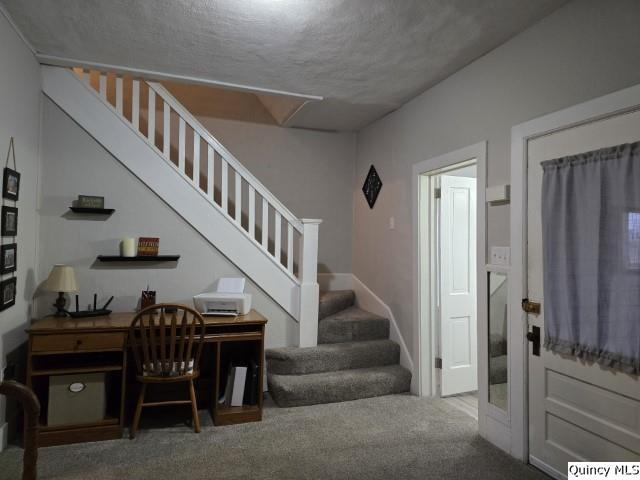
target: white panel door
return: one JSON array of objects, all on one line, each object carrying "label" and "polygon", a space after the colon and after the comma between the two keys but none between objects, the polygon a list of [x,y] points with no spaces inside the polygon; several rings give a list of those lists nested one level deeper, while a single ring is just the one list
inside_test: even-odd
[{"label": "white panel door", "polygon": [[441,241],[440,255],[441,347],[442,366],[441,375],[441,394],[444,396],[477,390],[477,330],[476,295],[476,179],[442,175],[441,180],[440,221]]},{"label": "white panel door", "polygon": [[[638,377],[615,372],[600,366],[583,362],[572,357],[553,354],[541,347],[540,356],[535,356],[530,345],[529,352],[529,439],[530,461],[558,478],[566,478],[568,461],[627,461],[640,459],[640,385]],[[542,161],[640,140],[640,111],[605,119],[531,140],[528,146],[528,191],[527,195],[528,221],[527,278],[528,286],[528,299],[543,303],[542,261],[541,208]],[[528,314],[529,327],[538,326],[541,331],[541,344],[544,344],[544,316]]]}]

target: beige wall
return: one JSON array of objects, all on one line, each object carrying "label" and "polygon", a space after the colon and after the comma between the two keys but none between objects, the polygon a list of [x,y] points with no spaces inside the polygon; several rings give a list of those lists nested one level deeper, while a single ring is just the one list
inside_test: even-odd
[{"label": "beige wall", "polygon": [[[513,125],[640,82],[640,35],[637,28],[640,17],[640,3],[636,0],[575,0],[497,49],[481,58],[391,114],[360,132],[357,141],[358,149],[354,195],[353,272],[391,307],[416,363],[418,339],[413,306],[413,273],[411,209],[411,169],[413,164],[481,141],[488,141],[488,186],[509,183],[510,130]],[[508,205],[489,208],[488,229],[489,245],[509,245]],[[375,165],[384,184],[375,208],[370,211],[360,190],[370,164]],[[387,229],[390,216],[395,217],[396,230]]]},{"label": "beige wall", "polygon": [[[18,245],[17,264],[17,292],[16,305],[0,313],[0,368],[4,367],[8,357],[11,362],[17,361],[13,357],[15,349],[25,341],[26,336],[24,331],[28,324],[31,314],[31,301],[36,282],[36,264],[37,214],[36,210],[39,162],[40,78],[39,66],[31,52],[21,40],[0,12],[0,157],[4,163],[9,145],[10,137],[14,137],[16,153],[17,169],[21,174],[21,181],[19,199],[16,205],[19,211],[18,220],[18,235],[16,239]],[[4,397],[0,396],[0,426],[4,421]],[[13,243],[13,238],[2,238],[2,243]],[[4,205],[13,206],[13,201],[3,200]],[[9,279],[12,275],[4,275],[2,279]]]}]

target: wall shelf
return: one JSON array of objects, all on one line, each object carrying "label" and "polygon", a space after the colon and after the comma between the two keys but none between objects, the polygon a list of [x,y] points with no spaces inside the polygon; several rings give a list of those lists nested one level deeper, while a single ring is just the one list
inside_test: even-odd
[{"label": "wall shelf", "polygon": [[181,255],[166,255],[144,256],[127,257],[116,255],[99,255],[97,258],[98,261],[103,262],[177,262]]},{"label": "wall shelf", "polygon": [[115,209],[96,208],[80,207],[71,206],[69,209],[76,213],[94,214],[105,215],[110,215],[115,212]]}]

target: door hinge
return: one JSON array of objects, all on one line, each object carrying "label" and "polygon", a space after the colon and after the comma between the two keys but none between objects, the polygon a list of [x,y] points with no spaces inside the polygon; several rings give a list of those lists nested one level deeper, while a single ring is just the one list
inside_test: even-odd
[{"label": "door hinge", "polygon": [[537,302],[533,302],[528,299],[529,298],[524,298],[521,303],[523,311],[527,313],[536,314],[536,315],[540,314],[541,310],[541,304]]},{"label": "door hinge", "polygon": [[434,198],[438,199],[441,198],[441,188],[435,188],[434,191]]},{"label": "door hinge", "polygon": [[435,368],[438,369],[442,369],[442,358],[438,357],[435,357]]}]

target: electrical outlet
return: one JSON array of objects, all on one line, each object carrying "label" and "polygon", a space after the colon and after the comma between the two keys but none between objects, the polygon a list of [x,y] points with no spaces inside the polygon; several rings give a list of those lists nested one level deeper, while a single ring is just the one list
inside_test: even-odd
[{"label": "electrical outlet", "polygon": [[392,217],[389,217],[389,230],[394,230],[395,228],[395,219],[392,215]]},{"label": "electrical outlet", "polygon": [[490,250],[491,254],[490,264],[495,265],[504,266],[508,266],[510,262],[510,247],[502,247],[492,246]]}]

